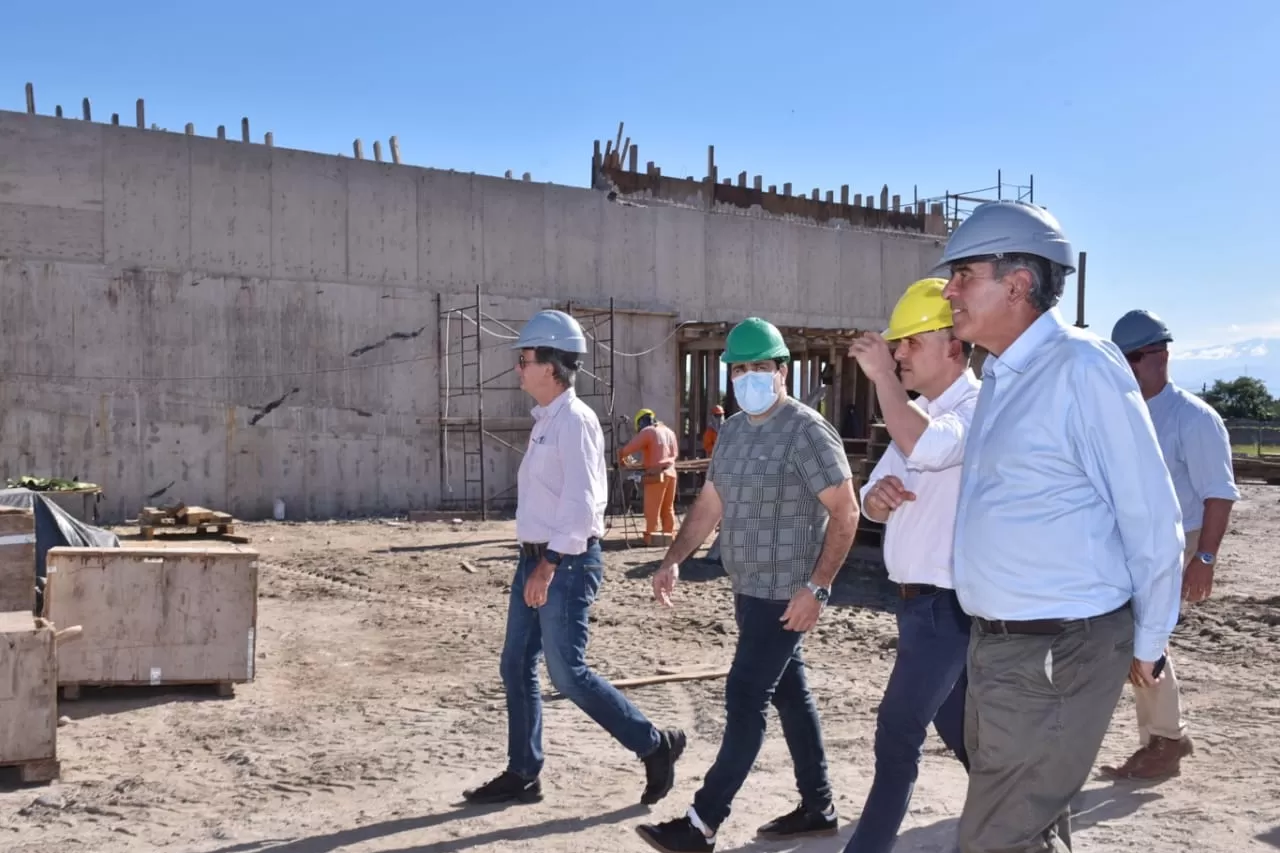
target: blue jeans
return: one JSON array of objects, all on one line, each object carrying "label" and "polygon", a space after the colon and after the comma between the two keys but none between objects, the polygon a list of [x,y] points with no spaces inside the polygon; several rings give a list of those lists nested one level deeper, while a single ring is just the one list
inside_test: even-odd
[{"label": "blue jeans", "polygon": [[565,557],[555,570],[544,606],[533,609],[524,603],[524,583],[539,561],[522,555],[511,587],[506,634],[500,666],[508,710],[508,770],[529,781],[537,777],[543,768],[541,688],[537,670],[539,657],[544,654],[553,685],[626,748],[642,758],[654,752],[661,743],[658,731],[630,701],[588,667],[584,658],[589,636],[588,613],[602,582],[603,563],[598,541],[583,554]]},{"label": "blue jeans", "polygon": [[817,707],[808,688],[801,648],[804,634],[783,629],[780,618],[789,603],[736,595],[734,611],[740,635],[725,687],[726,722],[719,752],[693,802],[699,818],[714,831],[729,817],[732,800],[745,782],[763,744],[770,701],[777,710],[794,766],[796,781],[804,806],[824,812],[833,802]]},{"label": "blue jeans", "polygon": [[875,776],[861,815],[844,853],[889,853],[909,807],[918,773],[918,766],[930,722],[967,770],[969,765],[964,743],[965,698],[967,687],[966,666],[971,618],[961,609],[954,591],[942,590],[901,601],[897,616],[899,639],[896,659],[878,713],[874,746]]}]

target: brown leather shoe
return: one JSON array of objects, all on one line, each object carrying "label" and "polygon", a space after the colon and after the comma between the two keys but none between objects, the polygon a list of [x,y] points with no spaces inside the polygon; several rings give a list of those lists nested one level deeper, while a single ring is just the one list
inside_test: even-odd
[{"label": "brown leather shoe", "polygon": [[1180,762],[1182,758],[1194,754],[1194,745],[1190,737],[1175,740],[1158,736],[1152,736],[1148,743],[1137,751],[1120,767],[1102,766],[1102,772],[1113,779],[1156,780],[1180,776]]}]

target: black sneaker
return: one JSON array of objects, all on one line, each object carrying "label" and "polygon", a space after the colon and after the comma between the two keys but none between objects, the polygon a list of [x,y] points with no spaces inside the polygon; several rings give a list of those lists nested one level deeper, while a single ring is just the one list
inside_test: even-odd
[{"label": "black sneaker", "polygon": [[655,825],[643,824],[637,827],[637,834],[652,847],[664,853],[713,853],[715,846],[714,841],[709,840],[686,816]]},{"label": "black sneaker", "polygon": [[643,759],[646,772],[646,785],[640,801],[644,805],[653,805],[665,797],[671,790],[675,781],[675,765],[685,749],[687,741],[685,733],[677,728],[660,732],[660,745],[655,752]]},{"label": "black sneaker", "polygon": [[511,802],[528,803],[536,803],[542,800],[540,781],[536,778],[531,781],[523,779],[510,771],[504,771],[501,775],[481,786],[464,792],[464,798],[468,803],[487,805]]},{"label": "black sneaker", "polygon": [[764,840],[783,841],[807,837],[819,837],[836,835],[838,831],[838,818],[833,805],[824,813],[816,812],[801,805],[791,812],[768,823],[758,829],[758,837]]}]

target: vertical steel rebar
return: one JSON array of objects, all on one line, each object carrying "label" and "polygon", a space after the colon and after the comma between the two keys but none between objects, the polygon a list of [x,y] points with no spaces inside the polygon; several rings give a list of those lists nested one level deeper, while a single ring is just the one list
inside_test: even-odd
[{"label": "vertical steel rebar", "polygon": [[481,288],[478,284],[475,289],[476,297],[475,307],[477,372],[476,388],[477,392],[477,415],[479,439],[478,451],[479,455],[480,512],[482,521],[487,521],[487,511],[488,503],[486,493],[485,470],[485,433],[484,410],[484,381],[482,363],[483,344],[481,330]]}]

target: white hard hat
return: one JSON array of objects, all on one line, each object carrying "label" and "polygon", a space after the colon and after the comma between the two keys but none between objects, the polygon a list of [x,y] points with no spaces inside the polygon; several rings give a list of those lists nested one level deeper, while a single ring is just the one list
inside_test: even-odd
[{"label": "white hard hat", "polygon": [[573,353],[587,353],[586,338],[578,321],[570,315],[558,310],[548,309],[535,314],[524,326],[517,341],[512,344],[512,349],[520,349],[546,347]]},{"label": "white hard hat", "polygon": [[1077,258],[1057,219],[1044,208],[1027,202],[1008,200],[1001,200],[980,204],[950,236],[938,265],[939,269],[967,259],[1016,254],[1034,255],[1064,267],[1064,276],[1075,272]]}]

